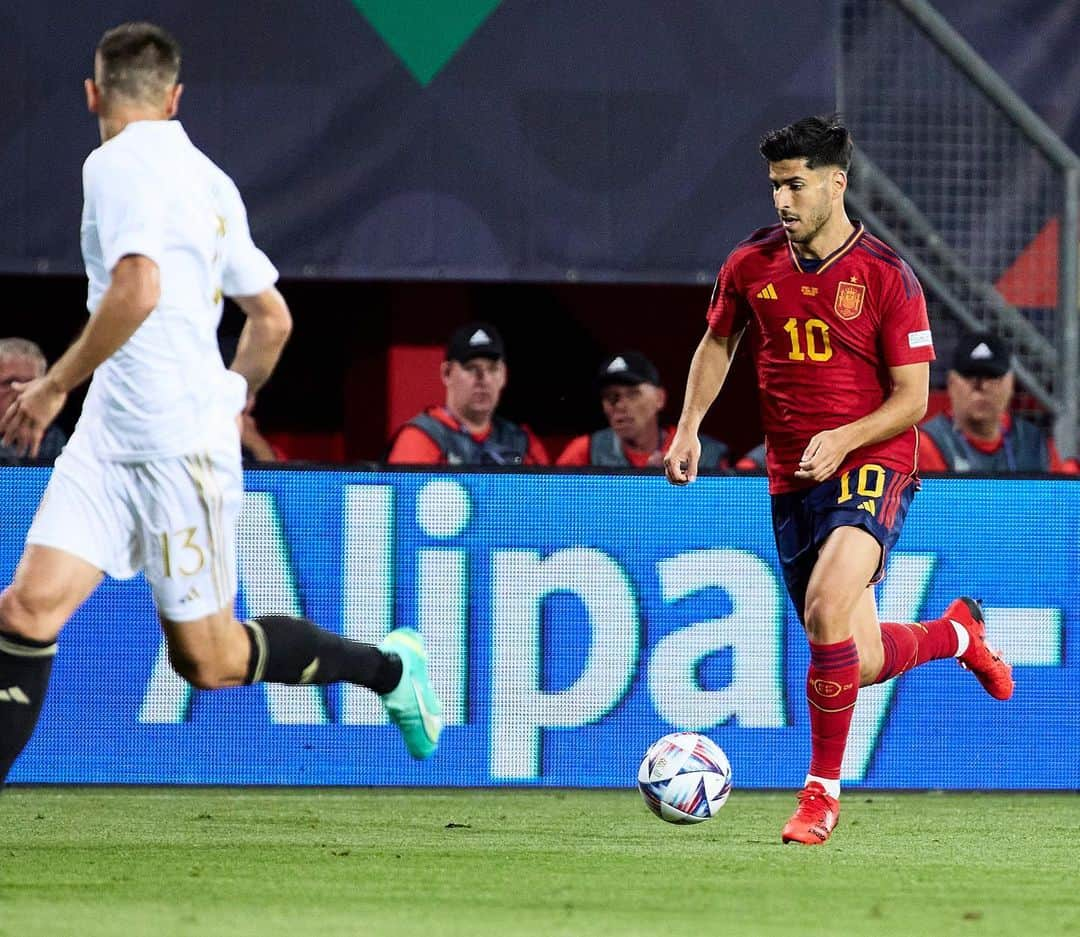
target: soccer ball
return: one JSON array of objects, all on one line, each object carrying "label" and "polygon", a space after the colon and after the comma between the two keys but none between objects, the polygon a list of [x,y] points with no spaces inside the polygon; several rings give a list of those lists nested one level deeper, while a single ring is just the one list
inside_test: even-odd
[{"label": "soccer ball", "polygon": [[732,774],[729,762],[723,750],[707,737],[693,732],[677,732],[662,737],[649,748],[640,765],[638,773],[638,787],[646,804],[652,812],[665,821],[676,824],[693,824],[712,818],[726,802],[732,786]]}]

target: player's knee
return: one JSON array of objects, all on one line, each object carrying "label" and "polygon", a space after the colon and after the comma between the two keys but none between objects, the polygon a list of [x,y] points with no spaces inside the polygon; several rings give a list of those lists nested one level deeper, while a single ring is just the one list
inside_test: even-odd
[{"label": "player's knee", "polygon": [[50,597],[46,590],[38,590],[12,584],[0,594],[0,630],[35,640],[53,640],[64,622],[58,619],[60,615],[58,603]]},{"label": "player's knee", "polygon": [[881,641],[857,640],[860,666],[860,687],[874,684],[881,673],[884,663],[884,653]]},{"label": "player's knee", "polygon": [[882,671],[884,664],[884,655],[879,655],[875,657],[860,652],[860,671],[859,675],[861,687],[875,684]]},{"label": "player's knee", "polygon": [[842,640],[851,635],[850,611],[843,602],[838,601],[836,597],[824,592],[807,597],[804,615],[804,627],[810,641],[814,643],[831,643]]},{"label": "player's knee", "polygon": [[7,631],[13,633],[17,632],[18,628],[17,623],[18,616],[16,610],[12,607],[14,601],[11,595],[11,588],[9,587],[0,593],[0,631]]},{"label": "player's knee", "polygon": [[221,662],[211,658],[192,655],[170,648],[170,663],[176,673],[196,689],[211,690],[237,685],[238,681]]}]

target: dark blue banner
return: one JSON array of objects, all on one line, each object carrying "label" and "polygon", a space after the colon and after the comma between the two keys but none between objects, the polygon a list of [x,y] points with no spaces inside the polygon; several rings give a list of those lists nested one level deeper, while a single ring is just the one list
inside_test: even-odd
[{"label": "dark blue banner", "polygon": [[[152,19],[174,32],[185,50],[181,117],[193,140],[233,175],[248,200],[255,237],[287,276],[711,282],[726,253],[752,229],[775,220],[756,142],[769,129],[833,108],[836,5],[826,0],[803,2],[794,16],[771,4],[624,0],[616,6],[596,0],[328,0],[309,9],[282,0],[226,4],[195,0],[83,5],[77,18],[58,0],[15,0],[0,7],[0,74],[7,92],[0,113],[0,272],[79,272],[80,164],[98,142],[96,121],[85,110],[81,81],[91,73],[93,48],[104,30],[126,19]],[[1076,0],[1016,0],[988,5],[942,0],[944,15],[1075,149],[1080,143],[1080,95],[1070,69],[1076,36]]]},{"label": "dark blue banner", "polygon": [[[106,583],[62,634],[53,684],[37,735],[14,768],[12,782],[629,786],[646,746],[678,727],[705,731],[728,752],[739,786],[798,787],[809,757],[805,702],[806,644],[782,586],[773,548],[764,478],[711,477],[679,490],[655,476],[289,472],[251,472],[240,537],[241,613],[301,613],[340,633],[375,642],[392,626],[415,625],[426,635],[449,727],[437,756],[429,763],[412,763],[372,694],[352,687],[253,687],[213,692],[192,691],[169,670],[145,583]],[[884,620],[933,618],[958,594],[978,595],[986,605],[990,636],[1016,665],[1017,691],[1010,703],[993,702],[953,661],[937,662],[861,694],[844,770],[848,783],[899,788],[1080,788],[1080,723],[1074,703],[1078,678],[1080,485],[1064,481],[931,480],[918,495],[878,599]],[[48,473],[41,468],[0,472],[0,500],[6,511],[0,546],[0,579],[8,580]]]},{"label": "dark blue banner", "polygon": [[91,74],[94,47],[105,29],[129,18],[153,19],[173,31],[185,50],[180,117],[193,141],[232,175],[247,199],[254,236],[286,276],[412,279],[633,280],[710,283],[732,244],[773,217],[766,174],[755,147],[763,131],[833,105],[830,0],[808,0],[793,18],[745,4],[578,0],[329,0],[311,6],[276,0],[231,4],[194,0],[88,5],[73,19],[69,3],[14,1],[0,9],[0,74],[8,90],[0,115],[0,213],[0,272],[79,272],[80,166],[98,140],[97,121],[86,111],[81,81]]}]

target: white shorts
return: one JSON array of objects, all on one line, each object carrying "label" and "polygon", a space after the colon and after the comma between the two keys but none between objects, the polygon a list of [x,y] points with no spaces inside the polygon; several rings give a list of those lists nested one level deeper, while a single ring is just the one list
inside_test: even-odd
[{"label": "white shorts", "polygon": [[28,543],[57,548],[80,557],[112,577],[126,580],[142,570],[150,585],[159,612],[165,619],[178,622],[198,619],[231,605],[237,590],[235,529],[243,498],[243,479],[239,451],[196,454],[135,463],[98,460],[87,445],[69,444],[58,459],[26,539]]}]

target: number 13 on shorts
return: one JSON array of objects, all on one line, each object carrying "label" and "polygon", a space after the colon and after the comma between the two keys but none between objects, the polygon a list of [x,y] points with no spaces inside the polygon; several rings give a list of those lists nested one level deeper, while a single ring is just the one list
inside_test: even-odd
[{"label": "number 13 on shorts", "polygon": [[159,536],[161,550],[163,574],[165,578],[172,578],[176,575],[187,577],[195,575],[205,567],[206,558],[204,549],[194,541],[198,531],[198,527],[187,527],[172,533],[162,532]]}]

